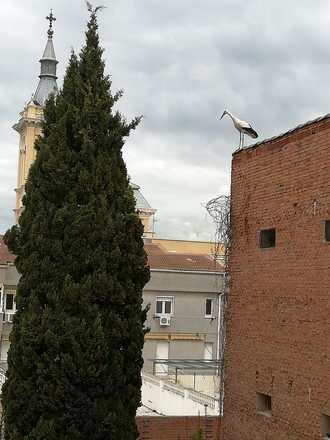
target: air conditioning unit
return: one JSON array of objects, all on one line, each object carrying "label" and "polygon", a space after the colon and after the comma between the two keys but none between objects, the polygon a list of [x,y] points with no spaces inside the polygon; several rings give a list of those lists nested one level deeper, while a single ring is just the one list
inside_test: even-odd
[{"label": "air conditioning unit", "polygon": [[165,327],[170,326],[171,318],[169,315],[161,315],[160,318],[160,326],[161,326]]}]

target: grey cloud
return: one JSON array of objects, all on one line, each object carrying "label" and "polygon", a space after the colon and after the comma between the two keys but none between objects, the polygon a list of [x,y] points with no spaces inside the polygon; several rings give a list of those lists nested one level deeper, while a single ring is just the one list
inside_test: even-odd
[{"label": "grey cloud", "polygon": [[[238,134],[229,120],[217,120],[224,108],[253,123],[262,138],[275,135],[300,123],[329,111],[330,92],[327,87],[330,67],[329,45],[330,37],[330,5],[322,0],[289,0],[284,5],[274,0],[252,0],[166,0],[118,0],[104,3],[109,7],[100,14],[100,30],[107,68],[111,74],[114,90],[124,88],[125,94],[118,106],[129,118],[142,113],[147,117],[127,141],[124,154],[132,180],[139,184],[152,205],[158,208],[156,229],[159,234],[179,238],[211,238],[214,229],[212,223],[205,220],[205,210],[202,205],[209,199],[229,190],[231,154],[238,144]],[[0,232],[10,225],[15,196],[12,191],[16,178],[17,135],[10,129],[24,103],[30,96],[37,84],[39,69],[38,61],[45,45],[47,24],[43,18],[52,6],[57,16],[55,39],[55,47],[59,62],[60,84],[72,46],[78,52],[84,37],[84,27],[87,17],[84,0],[73,0],[68,7],[67,0],[32,0],[28,3],[17,0],[2,5],[0,50],[4,61],[0,71],[0,164],[2,171],[2,183],[0,191]]]}]

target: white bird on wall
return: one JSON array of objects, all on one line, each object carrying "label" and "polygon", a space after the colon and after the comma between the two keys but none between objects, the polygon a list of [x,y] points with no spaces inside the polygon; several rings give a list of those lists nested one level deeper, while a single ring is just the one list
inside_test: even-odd
[{"label": "white bird on wall", "polygon": [[231,118],[236,129],[239,131],[240,135],[240,143],[238,148],[240,149],[244,147],[244,135],[246,134],[254,139],[258,137],[257,133],[252,127],[249,123],[239,119],[232,115],[229,111],[225,110],[222,115],[220,119],[220,120],[226,115],[227,115]]}]

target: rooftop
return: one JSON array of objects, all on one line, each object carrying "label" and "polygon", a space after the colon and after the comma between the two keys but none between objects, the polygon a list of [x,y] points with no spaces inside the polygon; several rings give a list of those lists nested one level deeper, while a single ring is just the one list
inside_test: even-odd
[{"label": "rooftop", "polygon": [[236,150],[233,154],[236,154],[242,151],[253,149],[265,144],[284,139],[294,133],[305,129],[309,129],[312,126],[319,123],[330,119],[330,113],[327,114],[301,124],[291,129],[272,137],[268,138],[265,139],[254,144],[247,146],[240,150]]},{"label": "rooftop", "polygon": [[133,183],[131,183],[131,185],[135,199],[136,203],[136,209],[139,210],[150,210],[154,211],[151,206],[145,198],[140,191],[140,187],[137,185]]},{"label": "rooftop", "polygon": [[163,249],[171,253],[190,254],[205,254],[214,255],[215,247],[213,242],[200,241],[190,240],[163,239],[161,238],[155,237],[152,239],[152,243],[160,245]]},{"label": "rooftop", "polygon": [[182,271],[218,272],[223,272],[223,266],[212,257],[207,254],[168,252],[165,248],[158,244],[150,243],[146,243],[145,247],[148,257],[148,261],[151,269],[171,270]]},{"label": "rooftop", "polygon": [[[183,271],[210,272],[223,272],[223,266],[208,255],[204,254],[190,254],[170,253],[157,244],[149,243],[145,243],[145,249],[148,256],[148,262],[151,269]],[[3,236],[0,234],[0,264],[13,263],[15,258],[13,254],[11,254],[3,241]]]},{"label": "rooftop", "polygon": [[154,253],[152,254],[148,254],[148,261],[151,269],[175,270],[184,271],[191,271],[214,272],[223,272],[223,266],[216,261],[208,255],[199,254],[168,254],[170,253],[162,254],[158,254]]}]

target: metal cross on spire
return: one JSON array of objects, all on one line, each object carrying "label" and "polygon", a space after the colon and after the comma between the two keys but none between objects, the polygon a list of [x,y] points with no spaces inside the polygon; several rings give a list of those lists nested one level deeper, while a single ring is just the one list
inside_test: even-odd
[{"label": "metal cross on spire", "polygon": [[49,15],[49,16],[46,17],[50,24],[49,25],[48,34],[49,38],[53,38],[52,37],[54,33],[53,28],[52,30],[53,22],[57,20],[53,14],[52,8]]}]

